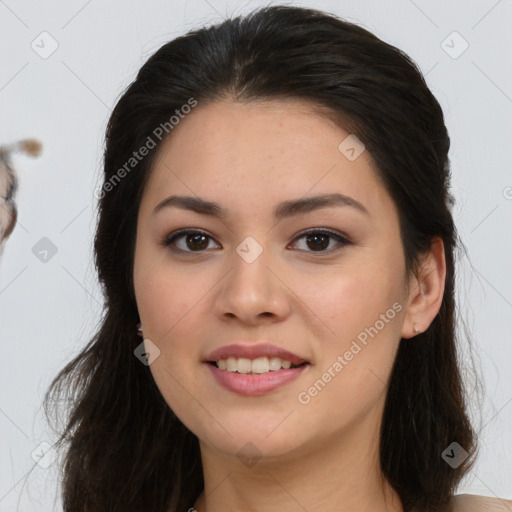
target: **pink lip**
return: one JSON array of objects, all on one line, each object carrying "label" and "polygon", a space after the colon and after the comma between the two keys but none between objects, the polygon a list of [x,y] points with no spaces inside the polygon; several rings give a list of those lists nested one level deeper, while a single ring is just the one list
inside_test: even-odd
[{"label": "pink lip", "polygon": [[229,390],[242,395],[256,396],[268,393],[298,378],[309,366],[309,364],[304,365],[297,368],[283,369],[262,374],[243,374],[220,369],[216,366],[209,363],[205,363],[212,373],[218,383]]},{"label": "pink lip", "polygon": [[262,344],[256,344],[249,345],[233,344],[225,346],[215,350],[207,356],[204,362],[215,362],[221,359],[226,359],[229,357],[255,359],[261,357],[278,357],[283,360],[288,360],[294,365],[298,365],[309,361],[284,349],[267,343]]}]

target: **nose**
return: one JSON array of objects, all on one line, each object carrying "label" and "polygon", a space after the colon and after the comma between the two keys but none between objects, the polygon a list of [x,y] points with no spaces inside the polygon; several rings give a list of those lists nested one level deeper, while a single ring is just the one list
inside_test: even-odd
[{"label": "nose", "polygon": [[289,315],[291,307],[290,292],[285,283],[277,264],[272,260],[269,250],[262,247],[263,251],[255,259],[246,257],[242,251],[233,251],[230,260],[231,269],[222,281],[222,285],[218,288],[214,307],[216,315],[224,320],[237,319],[241,322],[248,325],[257,325],[264,322],[272,322],[281,321]]}]

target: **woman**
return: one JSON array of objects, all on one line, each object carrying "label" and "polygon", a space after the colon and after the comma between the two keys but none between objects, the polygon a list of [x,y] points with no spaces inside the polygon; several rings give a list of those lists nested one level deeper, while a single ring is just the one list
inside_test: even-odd
[{"label": "woman", "polygon": [[470,423],[455,349],[454,254],[458,241],[450,209],[448,149],[449,139],[440,107],[414,63],[406,55],[360,27],[311,9],[275,6],[182,36],[161,47],[147,62],[114,108],[107,128],[103,186],[97,192],[100,212],[95,242],[96,264],[107,302],[99,332],[79,356],[58,374],[47,396],[47,404],[67,391],[72,409],[61,440],[65,447],[63,499],[66,511],[180,511],[257,510],[408,511],[510,509],[510,501],[452,495],[474,460],[477,439]]}]

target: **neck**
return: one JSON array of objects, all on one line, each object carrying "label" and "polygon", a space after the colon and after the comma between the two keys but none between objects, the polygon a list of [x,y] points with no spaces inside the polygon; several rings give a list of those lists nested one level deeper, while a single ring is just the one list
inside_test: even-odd
[{"label": "neck", "polygon": [[366,422],[353,427],[350,432],[345,431],[334,439],[313,440],[306,446],[302,446],[293,453],[271,457],[262,457],[251,467],[244,466],[236,456],[220,452],[210,445],[200,442],[205,484],[204,491],[193,506],[197,512],[243,511],[252,512],[284,512],[302,510],[310,512],[323,512],[327,510],[369,512],[403,512],[399,497],[381,474],[379,460],[379,441],[375,426],[374,418],[366,418]]}]

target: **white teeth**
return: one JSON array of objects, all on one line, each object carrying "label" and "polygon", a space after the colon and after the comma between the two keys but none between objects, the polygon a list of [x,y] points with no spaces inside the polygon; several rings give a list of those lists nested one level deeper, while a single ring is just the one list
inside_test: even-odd
[{"label": "white teeth", "polygon": [[282,368],[287,369],[291,368],[291,362],[287,360],[283,360],[277,357],[260,357],[251,361],[249,358],[241,358],[229,357],[226,359],[221,359],[216,362],[219,369],[246,374],[251,372],[258,374],[266,373],[270,371],[276,371]]},{"label": "white teeth", "polygon": [[255,373],[265,373],[269,371],[269,359],[266,357],[259,357],[261,358],[257,358],[252,361],[252,372]]},{"label": "white teeth", "polygon": [[286,369],[289,369],[291,366],[291,362],[286,360],[282,360],[281,362],[281,366]]},{"label": "white teeth", "polygon": [[226,368],[228,371],[235,372],[237,371],[237,359],[233,357],[229,357],[226,361]]},{"label": "white teeth", "polygon": [[282,360],[280,358],[276,357],[272,357],[269,361],[269,369],[273,371],[278,370],[281,368],[281,364]]},{"label": "white teeth", "polygon": [[252,371],[252,367],[251,360],[247,358],[239,358],[237,361],[237,371],[240,373],[249,373]]}]

